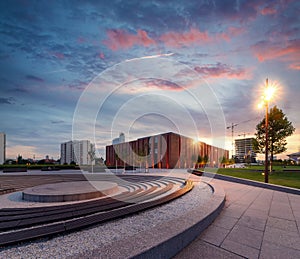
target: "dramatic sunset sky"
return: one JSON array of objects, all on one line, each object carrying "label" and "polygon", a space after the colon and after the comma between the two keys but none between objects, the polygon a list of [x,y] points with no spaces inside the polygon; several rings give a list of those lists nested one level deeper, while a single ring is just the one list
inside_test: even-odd
[{"label": "dramatic sunset sky", "polygon": [[[208,142],[222,145],[231,150],[231,129],[225,129],[234,122],[234,138],[253,136],[256,124],[264,117],[264,111],[257,108],[266,78],[277,87],[276,95],[270,106],[276,105],[283,110],[297,129],[293,137],[288,138],[288,154],[300,150],[300,93],[300,2],[296,0],[267,1],[263,0],[233,0],[146,1],[97,0],[91,1],[58,1],[2,0],[0,5],[0,131],[7,134],[7,158],[15,158],[19,153],[25,158],[43,158],[46,154],[58,160],[60,151],[60,143],[76,138],[85,138],[96,142],[99,155],[104,155],[104,147],[123,130],[127,140],[158,133],[173,131]],[[219,143],[211,139],[220,139]]]}]

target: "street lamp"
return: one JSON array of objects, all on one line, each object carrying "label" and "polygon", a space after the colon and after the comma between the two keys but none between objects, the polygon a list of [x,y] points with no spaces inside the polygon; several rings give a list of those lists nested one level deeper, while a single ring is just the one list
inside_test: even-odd
[{"label": "street lamp", "polygon": [[267,183],[269,182],[268,175],[269,177],[268,168],[268,131],[269,117],[268,119],[269,102],[272,98],[275,92],[275,88],[271,86],[269,86],[268,79],[267,77],[266,82],[264,94],[264,103],[266,108],[265,115],[265,170],[264,174],[265,178],[265,183]]}]

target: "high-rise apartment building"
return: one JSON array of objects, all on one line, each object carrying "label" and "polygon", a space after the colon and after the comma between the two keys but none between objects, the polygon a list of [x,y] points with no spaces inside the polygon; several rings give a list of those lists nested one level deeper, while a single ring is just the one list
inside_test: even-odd
[{"label": "high-rise apartment building", "polygon": [[87,165],[91,164],[91,159],[90,152],[94,149],[94,145],[89,142],[91,141],[87,140],[73,140],[75,141],[70,141],[63,143],[61,143],[61,164],[65,164],[65,163],[69,164],[72,162],[74,162],[79,165]]},{"label": "high-rise apartment building", "polygon": [[241,139],[236,139],[235,142],[235,155],[239,162],[256,162],[256,154],[253,150],[253,142],[254,138],[245,138]]},{"label": "high-rise apartment building", "polygon": [[0,133],[0,164],[4,164],[4,163],[6,159],[6,137],[5,133]]}]

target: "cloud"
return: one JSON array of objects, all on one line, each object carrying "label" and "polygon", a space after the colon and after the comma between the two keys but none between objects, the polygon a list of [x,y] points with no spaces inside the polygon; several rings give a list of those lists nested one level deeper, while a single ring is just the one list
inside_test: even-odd
[{"label": "cloud", "polygon": [[226,32],[218,34],[216,36],[217,39],[222,39],[228,41],[235,37],[236,37],[246,32],[246,27],[236,27],[232,26],[228,28]]},{"label": "cloud", "polygon": [[295,70],[300,70],[300,63],[293,63],[295,64],[290,64],[289,67],[290,69]]},{"label": "cloud", "polygon": [[104,59],[105,59],[105,56],[103,52],[102,51],[99,55],[99,58]]},{"label": "cloud", "polygon": [[69,88],[72,89],[76,90],[80,90],[80,91],[85,89],[88,83],[78,80],[75,80],[74,83],[68,85]]},{"label": "cloud", "polygon": [[112,29],[114,30],[109,30],[107,31],[107,35],[108,39],[103,41],[104,44],[112,50],[125,49],[131,48],[135,45],[147,47],[156,43],[154,40],[150,38],[146,31],[138,29],[136,34],[129,33],[123,30],[117,29]]},{"label": "cloud", "polygon": [[278,60],[286,61],[291,63],[289,67],[292,69],[299,68],[300,52],[300,39],[296,39],[294,40],[290,40],[283,46],[278,44],[270,43],[266,41],[263,41],[258,43],[251,47],[252,50],[259,61],[262,62],[269,60],[280,59]]},{"label": "cloud", "polygon": [[164,90],[179,91],[183,90],[182,87],[177,84],[173,82],[168,81],[154,78],[155,79],[142,79],[143,83],[145,83],[147,87],[154,88],[158,88]]},{"label": "cloud", "polygon": [[[188,46],[192,44],[203,44],[208,42],[212,40],[212,37],[208,35],[206,31],[203,32],[195,28],[191,28],[188,32],[177,32],[173,31],[164,33],[155,41],[154,39],[150,38],[146,31],[142,30],[137,30],[137,34],[133,34],[123,30],[116,29],[107,31],[107,39],[102,42],[112,50],[126,49],[131,48],[134,46],[141,46],[148,47],[152,45],[156,45],[157,43],[161,42],[167,46],[172,47],[178,48],[184,46]],[[234,33],[234,31],[231,32]]]},{"label": "cloud", "polygon": [[38,82],[44,82],[44,79],[31,75],[26,75],[26,79]]},{"label": "cloud", "polygon": [[211,41],[211,37],[209,36],[207,32],[202,32],[199,30],[195,28],[191,28],[190,31],[186,32],[168,32],[164,34],[160,37],[160,39],[166,46],[177,47],[181,47],[185,45],[185,46],[197,43],[206,43],[210,41]]},{"label": "cloud", "polygon": [[9,105],[14,104],[14,100],[15,101],[13,97],[6,98],[0,97],[0,105],[3,104],[11,104]]},{"label": "cloud", "polygon": [[277,10],[272,6],[267,6],[260,10],[260,13],[263,15],[272,15],[277,13]]},{"label": "cloud", "polygon": [[205,77],[210,78],[219,78],[238,79],[245,79],[249,78],[249,71],[246,70],[242,68],[234,68],[226,64],[219,63],[215,64],[210,64],[202,66],[198,66],[193,69]]},{"label": "cloud", "polygon": [[51,120],[51,123],[54,124],[61,124],[65,122],[64,120]]},{"label": "cloud", "polygon": [[54,52],[50,54],[58,59],[64,59],[65,57],[66,56],[62,53],[58,52]]},{"label": "cloud", "polygon": [[[196,28],[191,28],[187,31],[178,32],[176,31],[170,31],[163,33],[159,36],[154,39],[149,37],[146,31],[142,30],[137,30],[137,34],[133,34],[128,32],[124,30],[120,30],[116,29],[107,31],[107,39],[102,42],[112,50],[115,51],[121,49],[128,49],[134,46],[141,46],[148,47],[152,45],[156,45],[161,43],[168,47],[179,48],[186,46],[195,45],[195,44],[200,45],[207,44],[208,42],[212,43],[215,41],[220,39],[229,41],[234,37],[246,32],[246,28],[238,27],[234,26],[230,26],[225,32],[221,33],[217,33],[213,35],[209,35],[208,31],[202,31]],[[100,56],[103,60],[104,57],[101,52]]]},{"label": "cloud", "polygon": [[10,145],[12,146],[8,146],[6,152],[7,150],[7,157],[10,158],[14,158],[19,154],[24,158],[32,158],[33,154],[35,154],[37,153],[37,149],[35,146],[23,145]]}]

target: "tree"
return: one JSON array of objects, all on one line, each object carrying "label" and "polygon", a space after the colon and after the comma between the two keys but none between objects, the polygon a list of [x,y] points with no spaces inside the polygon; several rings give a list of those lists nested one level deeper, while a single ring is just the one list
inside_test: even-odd
[{"label": "tree", "polygon": [[[295,129],[292,124],[288,119],[281,109],[277,108],[277,106],[270,109],[268,116],[269,119],[268,124],[268,147],[270,154],[270,159],[271,171],[272,169],[273,155],[278,154],[285,152],[287,150],[286,145],[287,145],[286,138],[294,133]],[[265,118],[257,124],[256,129],[257,132],[255,134],[256,137],[253,142],[253,148],[256,153],[265,153]]]},{"label": "tree", "polygon": [[209,158],[207,154],[206,154],[203,159],[204,167],[206,166],[209,160]]},{"label": "tree", "polygon": [[193,153],[191,157],[192,163],[192,167],[194,167],[194,162],[195,164],[195,169],[196,167],[196,155],[194,154]]},{"label": "tree", "polygon": [[197,162],[197,168],[202,167],[203,159],[201,155],[198,155]]}]

